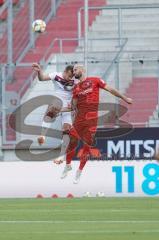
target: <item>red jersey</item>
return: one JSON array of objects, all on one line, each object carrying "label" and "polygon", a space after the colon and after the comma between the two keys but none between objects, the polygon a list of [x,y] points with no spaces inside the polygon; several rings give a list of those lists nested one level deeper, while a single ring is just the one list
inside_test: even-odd
[{"label": "red jersey", "polygon": [[[73,92],[73,99],[76,99],[77,101],[77,118],[83,119],[82,118],[88,118],[87,119],[92,116],[93,117],[97,116],[99,101],[99,89],[101,88],[105,88],[106,84],[103,80],[97,77],[87,77],[84,81],[80,82],[79,83],[75,85]],[[86,116],[87,113],[87,117]]]}]

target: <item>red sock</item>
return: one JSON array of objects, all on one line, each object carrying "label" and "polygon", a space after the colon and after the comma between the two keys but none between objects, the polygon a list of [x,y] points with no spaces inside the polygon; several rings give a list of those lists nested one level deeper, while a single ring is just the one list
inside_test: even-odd
[{"label": "red sock", "polygon": [[80,163],[79,170],[83,170],[84,167],[88,159],[90,151],[90,146],[86,144],[83,146],[83,153],[80,159]]},{"label": "red sock", "polygon": [[75,155],[75,150],[72,150],[72,151],[66,154],[66,164],[70,164],[72,160]]},{"label": "red sock", "polygon": [[82,171],[87,161],[87,158],[85,156],[84,158],[80,158],[80,162],[79,169],[80,170]]},{"label": "red sock", "polygon": [[66,164],[70,164],[72,160],[75,155],[75,153],[78,143],[78,139],[77,139],[72,136],[70,139],[70,141],[66,151]]}]

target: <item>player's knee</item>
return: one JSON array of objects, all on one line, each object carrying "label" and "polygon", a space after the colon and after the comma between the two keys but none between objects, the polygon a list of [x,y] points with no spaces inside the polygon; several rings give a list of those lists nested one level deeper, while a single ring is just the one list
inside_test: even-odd
[{"label": "player's knee", "polygon": [[71,128],[71,124],[67,123],[64,123],[63,128],[63,134],[69,134]]},{"label": "player's knee", "polygon": [[67,130],[63,130],[63,135],[69,135],[70,131],[70,129],[65,129]]}]

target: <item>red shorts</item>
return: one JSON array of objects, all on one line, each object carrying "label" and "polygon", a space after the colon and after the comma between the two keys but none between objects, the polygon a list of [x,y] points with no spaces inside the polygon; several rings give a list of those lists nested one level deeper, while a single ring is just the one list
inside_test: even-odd
[{"label": "red shorts", "polygon": [[96,132],[97,126],[97,119],[92,119],[88,121],[89,120],[83,119],[79,119],[81,120],[76,119],[76,120],[73,125],[73,126],[70,131],[70,136],[76,137],[77,138],[81,140],[85,143],[89,145],[92,145],[94,141],[94,137]]}]

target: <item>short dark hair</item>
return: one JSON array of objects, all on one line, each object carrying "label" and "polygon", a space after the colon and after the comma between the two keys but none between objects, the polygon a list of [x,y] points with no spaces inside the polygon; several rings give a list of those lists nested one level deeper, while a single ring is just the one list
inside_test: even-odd
[{"label": "short dark hair", "polygon": [[65,70],[66,72],[71,71],[73,75],[73,70],[74,66],[73,65],[69,65],[67,66],[66,66]]}]

